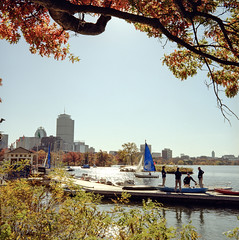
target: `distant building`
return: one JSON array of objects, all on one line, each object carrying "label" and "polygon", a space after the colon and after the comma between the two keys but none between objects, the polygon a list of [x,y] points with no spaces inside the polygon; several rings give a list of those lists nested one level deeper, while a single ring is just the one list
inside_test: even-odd
[{"label": "distant building", "polygon": [[91,147],[89,147],[88,152],[91,153],[95,153],[95,148]]},{"label": "distant building", "polygon": [[182,153],[180,157],[182,159],[186,160],[190,159],[190,156],[188,155],[186,155]]},{"label": "distant building", "polygon": [[0,150],[3,149],[8,148],[8,135],[6,134],[1,134],[0,141]]},{"label": "distant building", "polygon": [[[140,152],[144,152],[145,148],[145,144],[141,144],[140,147]],[[148,145],[150,152],[152,152],[151,149],[151,145]]]},{"label": "distant building", "polygon": [[50,151],[57,152],[61,150],[63,145],[63,141],[60,137],[56,137],[51,135],[52,136],[46,137],[42,137],[41,142],[41,146],[39,147],[39,151],[40,149],[46,151],[44,152],[48,152],[49,147],[50,145]]},{"label": "distant building", "polygon": [[88,152],[88,145],[84,144],[86,143],[82,141],[76,141],[78,142],[74,142],[74,151],[77,152],[85,153]]},{"label": "distant building", "polygon": [[[8,172],[7,177],[7,179],[13,179],[20,178],[25,177],[23,178],[29,177],[31,172],[31,168],[36,160],[36,156],[33,152],[21,147],[19,147],[5,153],[4,156],[5,160],[10,161],[10,163],[12,166],[12,168],[10,172]],[[24,161],[29,159],[30,165],[26,165],[22,167],[24,168],[18,169],[18,167],[20,162]]]},{"label": "distant building", "polygon": [[61,150],[68,151],[73,151],[74,139],[74,120],[71,119],[71,116],[64,113],[65,114],[60,114],[57,119],[56,132],[56,137],[60,137],[63,141],[63,149]]},{"label": "distant building", "polygon": [[215,158],[215,153],[216,152],[212,151],[212,158]]},{"label": "distant building", "polygon": [[109,154],[115,156],[117,155],[118,151],[109,151]]},{"label": "distant building", "polygon": [[161,158],[161,153],[153,152],[152,155],[153,158]]},{"label": "distant building", "polygon": [[164,148],[166,149],[162,150],[162,158],[166,160],[173,158],[172,157],[172,150],[168,149],[170,148]]},{"label": "distant building", "polygon": [[238,158],[237,158],[233,155],[225,155],[221,157],[223,158],[222,159],[228,160],[231,161],[239,160]]},{"label": "distant building", "polygon": [[81,141],[76,141],[78,142],[74,142],[74,151],[76,152],[87,153],[85,152],[93,153],[95,152],[95,148],[91,147],[88,146],[90,145],[86,145],[85,142]]},{"label": "distant building", "polygon": [[9,151],[4,154],[4,158],[7,160],[9,160],[12,165],[16,164],[20,161],[25,160],[30,160],[31,165],[33,164],[33,160],[35,155],[33,152],[21,147],[19,147],[14,149],[10,151]]},{"label": "distant building", "polygon": [[39,127],[36,131],[35,133],[35,137],[38,138],[47,137],[47,134],[44,128],[43,127]]},{"label": "distant building", "polygon": [[26,136],[21,137],[17,140],[16,141],[16,148],[20,147],[24,148],[28,150],[30,150],[35,149],[33,150],[37,151],[41,144],[41,140],[42,138],[47,136],[47,134],[44,128],[43,127],[39,127],[36,131],[34,137],[24,137]]},{"label": "distant building", "polygon": [[41,139],[37,137],[28,137],[22,136],[24,137],[20,137],[17,141],[16,139],[16,148],[20,148],[18,147],[24,148],[28,150],[30,150],[34,148],[37,148],[41,143]]}]

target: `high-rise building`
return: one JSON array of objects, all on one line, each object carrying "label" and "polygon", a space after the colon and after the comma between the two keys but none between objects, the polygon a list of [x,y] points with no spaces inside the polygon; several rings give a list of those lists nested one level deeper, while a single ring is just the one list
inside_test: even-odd
[{"label": "high-rise building", "polygon": [[215,158],[215,151],[212,151],[212,158]]},{"label": "high-rise building", "polygon": [[6,134],[1,134],[0,132],[0,150],[3,149],[8,148],[8,135]]},{"label": "high-rise building", "polygon": [[64,113],[65,114],[60,114],[57,119],[56,132],[56,137],[60,137],[63,141],[63,149],[61,150],[68,151],[73,151],[74,135],[74,120],[71,119],[71,116]]},{"label": "high-rise building", "polygon": [[172,150],[167,148],[166,147],[163,151],[162,149],[162,158],[167,160],[172,158]]}]

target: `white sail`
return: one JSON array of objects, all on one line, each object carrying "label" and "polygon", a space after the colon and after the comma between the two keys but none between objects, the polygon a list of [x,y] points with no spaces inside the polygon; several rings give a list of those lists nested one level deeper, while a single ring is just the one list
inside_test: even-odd
[{"label": "white sail", "polygon": [[138,165],[136,169],[136,172],[141,172],[143,169],[144,155],[142,155]]}]

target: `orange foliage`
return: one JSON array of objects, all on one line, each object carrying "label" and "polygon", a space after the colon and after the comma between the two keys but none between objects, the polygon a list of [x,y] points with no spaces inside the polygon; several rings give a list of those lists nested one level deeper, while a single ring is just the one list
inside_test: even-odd
[{"label": "orange foliage", "polygon": [[[213,0],[163,0],[159,1],[151,0],[63,0],[59,1],[55,0],[1,0],[0,7],[0,39],[4,39],[12,43],[17,43],[22,36],[29,45],[31,53],[37,53],[42,56],[53,57],[58,60],[62,60],[68,57],[72,62],[80,60],[70,53],[67,43],[69,39],[69,34],[66,30],[73,31],[80,34],[93,35],[101,34],[112,17],[116,17],[135,24],[136,29],[146,32],[149,36],[163,39],[165,37],[176,43],[179,49],[170,54],[165,55],[164,62],[169,68],[175,76],[183,80],[193,76],[197,73],[198,69],[207,68],[209,73],[208,75],[213,84],[220,85],[225,89],[226,96],[233,97],[238,93],[239,89],[239,17],[239,2],[236,0],[227,0],[223,1]],[[84,18],[85,13],[98,18],[96,23],[85,22]],[[75,17],[77,12],[80,17]]]}]

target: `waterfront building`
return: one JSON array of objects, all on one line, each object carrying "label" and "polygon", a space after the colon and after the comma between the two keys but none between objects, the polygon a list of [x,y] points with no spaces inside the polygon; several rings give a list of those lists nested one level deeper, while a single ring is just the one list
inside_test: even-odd
[{"label": "waterfront building", "polygon": [[215,158],[215,153],[216,152],[212,151],[212,158]]},{"label": "waterfront building", "polygon": [[62,151],[73,151],[74,139],[74,120],[72,120],[70,115],[63,113],[65,114],[60,114],[57,119],[56,132],[56,137],[60,137],[63,141]]},{"label": "waterfront building", "polygon": [[166,149],[162,150],[162,158],[166,160],[173,158],[172,157],[172,150],[168,148],[164,148]]},{"label": "waterfront building", "polygon": [[4,156],[5,159],[10,161],[10,165],[19,164],[17,163],[23,160],[30,160],[31,166],[33,163],[34,156],[36,156],[33,152],[21,147],[18,147],[14,149],[5,153]]}]

